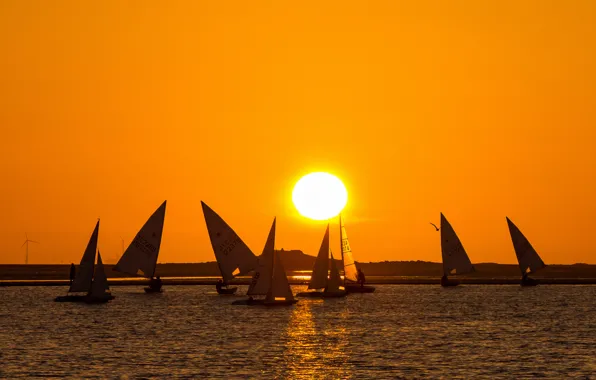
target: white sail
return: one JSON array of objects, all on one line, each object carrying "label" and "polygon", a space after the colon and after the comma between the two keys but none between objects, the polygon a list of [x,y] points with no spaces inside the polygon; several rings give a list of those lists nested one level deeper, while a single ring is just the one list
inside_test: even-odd
[{"label": "white sail", "polygon": [[341,278],[334,259],[332,252],[331,253],[330,275],[328,281],[327,286],[325,289],[326,292],[337,292],[339,291],[341,286],[342,286]]},{"label": "white sail", "polygon": [[96,252],[97,248],[99,225],[99,220],[98,220],[82,258],[74,279],[70,287],[69,292],[88,292],[91,286],[93,275]]},{"label": "white sail", "polygon": [[154,275],[161,243],[165,216],[166,208],[166,201],[164,201],[160,207],[154,212],[137,234],[114,268],[113,270],[135,276],[141,276],[150,278]]},{"label": "white sail", "polygon": [[284,268],[281,261],[279,252],[275,252],[273,256],[273,274],[270,288],[267,294],[266,299],[268,301],[273,301],[282,299],[287,301],[294,300],[294,297],[289,284]]},{"label": "white sail", "polygon": [[253,276],[251,283],[247,292],[247,295],[267,295],[271,287],[271,282],[273,274],[274,251],[275,239],[276,219],[274,219],[265,245],[262,253],[258,260],[258,265]]},{"label": "white sail", "polygon": [[317,257],[312,272],[311,279],[309,284],[308,289],[321,289],[327,287],[327,281],[329,266],[329,225],[328,225]]},{"label": "white sail", "polygon": [[107,291],[109,291],[109,287],[103,263],[101,257],[99,250],[97,253],[97,264],[95,269],[95,273],[92,284],[91,289],[91,295],[97,297],[101,297],[106,295]]},{"label": "white sail", "polygon": [[443,275],[458,274],[463,274],[473,272],[474,268],[460,240],[452,227],[441,212],[441,225],[440,229],[441,233],[441,244],[443,264]]},{"label": "white sail", "polygon": [[357,282],[357,268],[355,262],[353,258],[351,249],[346,232],[345,226],[342,219],[340,214],[339,218],[340,222],[340,230],[341,248],[342,258],[344,269],[344,279],[350,281]]},{"label": "white sail", "polygon": [[513,222],[508,218],[506,218],[515,252],[517,257],[522,274],[526,274],[532,273],[539,269],[540,269],[546,266],[536,251],[527,239]]},{"label": "white sail", "polygon": [[235,232],[222,218],[203,202],[201,202],[203,211],[211,243],[224,281],[229,281],[238,275],[242,275],[254,269],[257,265],[258,259],[248,247]]}]

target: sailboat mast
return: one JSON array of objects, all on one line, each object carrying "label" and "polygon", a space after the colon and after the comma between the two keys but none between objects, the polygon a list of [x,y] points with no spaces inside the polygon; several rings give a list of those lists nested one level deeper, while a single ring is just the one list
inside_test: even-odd
[{"label": "sailboat mast", "polygon": [[344,270],[344,287],[345,285],[346,278],[345,267],[344,257],[343,246],[343,236],[342,225],[341,212],[339,215],[339,228],[340,250],[342,263],[342,267]]}]

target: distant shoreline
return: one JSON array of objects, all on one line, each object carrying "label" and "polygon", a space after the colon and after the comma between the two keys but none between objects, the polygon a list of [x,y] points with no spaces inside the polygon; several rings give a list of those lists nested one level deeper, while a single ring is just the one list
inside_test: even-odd
[{"label": "distant shoreline", "polygon": [[[442,263],[418,261],[387,261],[370,263],[357,262],[358,267],[365,273],[367,284],[438,284],[443,270]],[[20,286],[63,285],[68,283],[70,264],[28,264],[0,264],[0,286]],[[166,285],[213,285],[220,276],[219,268],[216,261],[199,263],[158,263],[155,274],[163,278]],[[545,284],[596,284],[596,265],[584,264],[573,264],[571,265],[548,265],[530,276]],[[519,284],[521,273],[518,265],[512,264],[476,263],[476,272],[455,277],[464,284],[502,285]],[[280,256],[291,284],[302,284],[308,279],[316,258],[297,250],[283,252]],[[123,286],[139,284],[145,284],[147,280],[140,277],[136,279],[113,270],[113,264],[105,264],[106,274],[113,286]],[[233,283],[245,285],[249,283],[251,273],[236,279]],[[341,262],[336,259],[337,264],[341,269]]]}]

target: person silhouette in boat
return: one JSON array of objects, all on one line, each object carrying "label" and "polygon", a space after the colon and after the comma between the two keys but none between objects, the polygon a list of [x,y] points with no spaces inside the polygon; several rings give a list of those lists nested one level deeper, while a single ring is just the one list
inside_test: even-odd
[{"label": "person silhouette in boat", "polygon": [[152,290],[157,292],[161,290],[162,286],[162,281],[159,275],[156,277],[151,279],[150,284],[149,286]]},{"label": "person silhouette in boat", "polygon": [[72,285],[73,282],[76,274],[76,268],[74,264],[75,263],[71,263],[70,270],[70,284]]},{"label": "person silhouette in boat", "polygon": [[363,272],[360,268],[358,268],[357,275],[357,280],[359,284],[360,282],[361,287],[364,287],[365,280],[365,276]]}]

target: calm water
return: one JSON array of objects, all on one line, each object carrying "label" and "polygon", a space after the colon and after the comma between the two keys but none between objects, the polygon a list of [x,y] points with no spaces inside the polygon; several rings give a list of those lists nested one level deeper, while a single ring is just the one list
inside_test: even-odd
[{"label": "calm water", "polygon": [[[596,378],[596,286],[542,286],[522,289],[518,286],[465,286],[449,289],[432,286],[383,285],[373,294],[356,295],[334,300],[302,300],[294,307],[272,308],[229,305],[236,297],[219,297],[211,286],[168,286],[163,294],[145,295],[140,287],[116,287],[113,291],[117,298],[106,305],[85,305],[53,302],[53,297],[64,293],[65,289],[56,287],[0,288],[0,377],[86,377],[111,378],[170,377],[233,378],[242,377],[279,378],[393,378],[397,377],[492,378],[527,378],[539,376],[549,378]],[[305,289],[297,285],[295,292]]]}]

